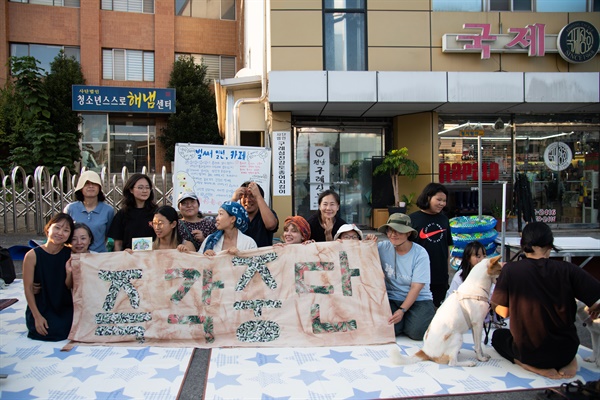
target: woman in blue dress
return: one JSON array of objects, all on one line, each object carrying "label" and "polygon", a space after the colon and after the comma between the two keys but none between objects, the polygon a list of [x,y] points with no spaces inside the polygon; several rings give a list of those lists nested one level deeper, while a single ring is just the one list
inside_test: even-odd
[{"label": "woman in blue dress", "polygon": [[[71,241],[74,231],[74,224],[72,219],[68,214],[60,213],[51,218],[44,228],[47,239],[46,243],[29,251],[25,256],[23,262],[23,276],[24,290],[27,303],[26,316],[26,323],[28,330],[28,337],[36,340],[51,341],[58,341],[67,339],[73,320],[73,303],[71,290],[67,286],[67,277],[66,264],[71,255],[71,248],[67,246]],[[41,288],[36,295],[34,291],[34,284],[39,284]]]}]

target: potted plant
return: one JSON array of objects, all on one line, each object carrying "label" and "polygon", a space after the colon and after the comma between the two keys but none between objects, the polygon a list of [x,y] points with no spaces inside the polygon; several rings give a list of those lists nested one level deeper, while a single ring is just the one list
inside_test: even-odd
[{"label": "potted plant", "polygon": [[496,227],[495,229],[499,232],[503,231],[502,230],[502,209],[501,205],[499,205],[497,201],[494,201],[491,206],[490,208],[490,212],[497,222],[496,223]]},{"label": "potted plant", "polygon": [[[384,158],[382,163],[374,169],[374,175],[380,175],[386,173],[390,175],[391,179],[395,202],[394,206],[399,207],[401,201],[398,186],[398,176],[405,176],[412,180],[415,178],[419,170],[417,163],[413,160],[408,158],[408,149],[404,146],[403,148],[391,150]],[[389,214],[393,214],[391,210]]]},{"label": "potted plant", "polygon": [[411,207],[414,205],[414,201],[417,193],[413,192],[408,195],[403,194],[401,197],[401,203],[404,203],[406,208],[406,212],[408,215],[408,211],[409,213]]}]

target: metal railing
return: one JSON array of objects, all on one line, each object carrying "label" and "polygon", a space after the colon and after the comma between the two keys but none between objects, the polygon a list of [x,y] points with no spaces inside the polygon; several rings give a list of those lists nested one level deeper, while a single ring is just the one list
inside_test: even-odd
[{"label": "metal railing", "polygon": [[[43,166],[38,166],[32,175],[27,175],[24,169],[16,165],[7,175],[0,167],[0,177],[2,184],[0,191],[0,215],[4,233],[24,231],[34,231],[38,234],[43,234],[43,228],[51,216],[62,211],[66,205],[74,201],[74,192],[79,174],[72,175],[67,167],[62,167],[58,174],[51,175],[47,167]],[[105,166],[99,173],[102,183],[102,190],[106,197],[105,202],[113,206],[118,211],[122,202],[123,186],[130,174],[125,166],[120,173],[109,173]],[[147,174],[147,168],[143,166],[142,173],[148,175],[152,182],[153,186],[155,202],[160,205],[172,205],[172,198],[173,184],[171,176],[164,166],[160,174]],[[87,168],[83,168],[80,173],[84,172]]]}]

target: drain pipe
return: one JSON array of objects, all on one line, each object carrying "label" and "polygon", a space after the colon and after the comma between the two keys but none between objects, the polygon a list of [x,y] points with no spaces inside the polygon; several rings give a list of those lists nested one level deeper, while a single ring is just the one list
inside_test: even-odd
[{"label": "drain pipe", "polygon": [[[235,144],[236,146],[240,144],[240,124],[239,120],[240,116],[240,106],[243,104],[254,104],[265,103],[267,96],[267,67],[268,31],[267,17],[269,13],[270,0],[263,0],[263,46],[264,44],[263,53],[263,70],[261,78],[261,96],[256,98],[240,98],[234,103],[233,112],[233,128],[235,136]],[[267,111],[265,108],[265,121],[267,121]],[[266,134],[269,135],[268,128]]]}]

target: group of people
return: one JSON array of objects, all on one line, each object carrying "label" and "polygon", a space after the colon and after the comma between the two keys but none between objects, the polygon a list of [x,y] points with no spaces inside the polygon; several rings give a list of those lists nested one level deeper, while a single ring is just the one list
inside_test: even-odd
[{"label": "group of people", "polygon": [[[198,196],[192,192],[183,192],[177,199],[178,212],[172,206],[156,206],[151,179],[142,174],[133,174],[124,185],[122,208],[115,214],[111,206],[105,203],[101,180],[97,173],[88,170],[80,176],[75,192],[76,201],[68,205],[62,213],[53,216],[45,227],[47,242],[25,254],[23,265],[23,280],[27,303],[26,320],[30,338],[49,341],[64,340],[68,335],[73,319],[71,253],[106,252],[106,240],[113,238],[115,251],[131,251],[134,238],[153,237],[153,249],[176,249],[183,252],[196,252],[211,257],[222,251],[235,255],[238,251],[273,245],[273,236],[280,226],[277,214],[265,202],[263,189],[255,182],[245,182],[233,193],[232,198],[221,205],[215,218],[201,216]],[[510,329],[497,329],[492,336],[492,344],[502,356],[534,372],[553,378],[574,376],[577,366],[574,356],[579,343],[575,327],[575,297],[589,305],[592,317],[597,317],[600,310],[600,283],[572,264],[548,259],[554,243],[552,233],[547,224],[534,222],[524,228],[521,243],[526,259],[504,266],[491,300],[500,316],[511,317]],[[386,223],[377,229],[388,239],[378,241],[377,246],[391,310],[389,321],[397,335],[403,334],[414,340],[422,339],[436,311],[447,295],[466,279],[471,268],[486,256],[485,247],[476,241],[466,247],[460,269],[449,286],[449,255],[453,242],[448,218],[443,212],[448,196],[447,188],[438,183],[429,183],[415,202],[419,210],[409,215],[398,213],[390,215]],[[318,211],[306,219],[301,216],[288,216],[284,222],[281,246],[338,240],[377,240],[375,235],[364,235],[360,229],[339,217],[340,197],[334,190],[326,190],[318,196]],[[562,349],[558,354],[551,349]]]}]

